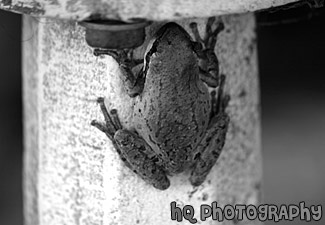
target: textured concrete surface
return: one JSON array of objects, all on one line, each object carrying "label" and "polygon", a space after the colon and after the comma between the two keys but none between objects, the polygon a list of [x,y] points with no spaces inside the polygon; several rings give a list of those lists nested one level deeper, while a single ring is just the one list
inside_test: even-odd
[{"label": "textured concrete surface", "polygon": [[11,11],[26,14],[37,16],[42,16],[60,18],[74,20],[82,20],[90,18],[113,19],[126,21],[136,18],[143,18],[156,21],[167,20],[171,20],[194,17],[205,17],[228,14],[249,12],[281,5],[298,1],[296,0],[274,0],[270,1],[256,0],[203,0],[205,1],[189,0],[178,1],[170,0],[121,0],[59,0],[48,1],[36,0],[0,0],[0,8]]},{"label": "textured concrete surface", "polygon": [[[38,224],[38,210],[39,206],[38,201],[38,170],[40,146],[39,145],[39,129],[38,125],[40,122],[38,91],[40,87],[39,80],[39,68],[40,64],[38,63],[39,53],[37,46],[39,45],[39,39],[37,38],[38,30],[33,29],[33,25],[34,21],[30,19],[23,19],[23,27],[32,29],[24,29],[23,38],[25,40],[29,39],[29,41],[24,44],[22,49],[23,67],[22,69],[25,76],[23,76],[23,102],[25,102],[24,107],[23,119],[24,123],[23,131],[24,135],[24,152],[23,159],[24,165],[23,174],[24,204],[23,209],[26,220],[26,224]],[[34,37],[36,38],[29,38]]]},{"label": "textured concrete surface", "polygon": [[[117,108],[125,126],[130,128],[129,118],[132,101],[125,93],[118,75],[119,71],[116,63],[110,56],[96,58],[84,40],[84,29],[75,23],[46,19],[37,20],[25,16],[24,28],[25,38],[33,34],[32,41],[24,42],[24,92],[25,122],[25,213],[26,225],[49,224],[173,224],[170,218],[170,202],[176,201],[179,206],[192,205],[197,213],[195,217],[200,221],[198,211],[201,204],[210,204],[214,201],[223,206],[227,204],[258,204],[260,199],[261,173],[259,99],[254,15],[250,14],[223,17],[226,29],[219,36],[216,52],[220,61],[221,72],[227,76],[226,91],[231,97],[228,109],[231,121],[224,151],[204,184],[196,188],[190,185],[187,174],[181,174],[171,178],[171,187],[163,192],[155,189],[141,180],[121,162],[111,143],[105,135],[89,125],[92,119],[103,119],[95,99],[99,96],[105,96],[107,106]],[[153,24],[147,31],[149,37],[163,24]],[[196,19],[202,31],[206,20]],[[179,21],[188,31],[188,23],[192,21]],[[136,55],[142,56],[145,48],[140,48]],[[228,221],[223,224],[232,224],[238,221]],[[209,219],[205,224],[216,224]],[[183,224],[190,224],[187,220]],[[246,222],[236,224],[247,224]]]}]

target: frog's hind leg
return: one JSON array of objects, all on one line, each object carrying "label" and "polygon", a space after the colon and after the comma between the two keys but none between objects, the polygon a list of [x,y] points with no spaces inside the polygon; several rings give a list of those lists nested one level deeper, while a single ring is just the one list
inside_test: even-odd
[{"label": "frog's hind leg", "polygon": [[104,103],[104,99],[99,97],[97,101],[99,104],[105,120],[105,123],[99,122],[95,120],[92,121],[91,124],[107,135],[107,136],[112,142],[120,157],[128,167],[132,170],[142,178],[152,184],[156,189],[164,190],[168,188],[170,184],[165,172],[158,162],[159,161],[156,155],[152,155],[153,151],[150,147],[139,135],[134,132],[124,129],[123,128],[118,117],[116,109],[114,109],[108,112]]},{"label": "frog's hind leg", "polygon": [[170,182],[166,175],[166,173],[162,167],[157,164],[158,159],[154,156],[149,156],[148,152],[152,152],[148,144],[139,136],[135,133],[127,130],[119,130],[114,137],[116,141],[118,146],[126,157],[127,161],[131,166],[131,169],[136,173],[144,180],[152,184],[156,188],[161,190],[165,190],[170,186]]},{"label": "frog's hind leg", "polygon": [[94,49],[94,56],[105,55],[109,55],[115,59],[119,64],[121,71],[121,78],[125,88],[127,92],[130,97],[134,97],[138,95],[142,92],[144,85],[145,78],[143,72],[143,66],[140,67],[140,64],[143,64],[144,59],[134,59],[133,54],[133,49],[125,49],[121,50],[109,49]]},{"label": "frog's hind leg", "polygon": [[214,51],[217,40],[218,35],[224,28],[224,24],[220,21],[217,26],[213,31],[212,27],[215,21],[215,17],[210,17],[207,22],[206,27],[205,33],[205,37],[202,39],[199,33],[196,23],[191,23],[190,26],[194,35],[196,42],[193,43],[193,48],[197,55],[199,59],[200,78],[211,87],[217,87],[219,79],[219,62],[216,55]]},{"label": "frog's hind leg", "polygon": [[218,159],[225,143],[228,126],[230,120],[228,115],[226,114],[225,109],[227,106],[229,99],[230,99],[228,95],[224,95],[223,91],[224,87],[225,80],[225,76],[221,75],[220,87],[219,87],[217,99],[212,102],[212,110],[210,122],[206,134],[199,145],[197,151],[198,152],[195,157],[196,161],[190,177],[190,182],[195,186],[201,185],[204,181],[212,168]]}]

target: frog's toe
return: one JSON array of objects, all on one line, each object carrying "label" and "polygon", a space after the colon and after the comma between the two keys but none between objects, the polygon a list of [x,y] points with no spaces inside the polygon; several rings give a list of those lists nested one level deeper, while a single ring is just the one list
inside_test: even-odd
[{"label": "frog's toe", "polygon": [[220,32],[224,30],[225,27],[223,22],[221,21],[220,20],[216,28],[213,32],[213,36],[217,36]]},{"label": "frog's toe", "polygon": [[105,125],[100,122],[99,122],[96,120],[92,120],[91,123],[91,125],[97,128],[103,132],[107,132],[105,131],[107,130]]},{"label": "frog's toe", "polygon": [[197,41],[199,43],[203,44],[204,42],[204,41],[201,37],[198,30],[197,23],[193,22],[189,24],[189,26],[192,31],[192,32],[194,36],[195,41]]},{"label": "frog's toe", "polygon": [[110,129],[110,128],[106,126],[106,125],[102,123],[97,121],[98,120],[92,120],[91,123],[91,125],[95,127],[107,135],[110,140],[113,140],[113,137],[115,132],[111,130]]},{"label": "frog's toe", "polygon": [[103,97],[99,97],[96,99],[97,103],[103,103],[104,102],[104,98]]},{"label": "frog's toe", "polygon": [[165,176],[163,179],[158,182],[153,183],[153,186],[158,189],[161,190],[165,190],[169,188],[170,184],[170,183],[169,179]]},{"label": "frog's toe", "polygon": [[112,109],[110,112],[111,119],[114,126],[116,130],[120,130],[123,129],[123,128],[119,119],[118,114],[116,109]]},{"label": "frog's toe", "polygon": [[190,180],[190,183],[194,186],[200,186],[204,181],[206,177],[207,176],[199,176],[201,177],[195,176],[191,176],[189,180]]}]

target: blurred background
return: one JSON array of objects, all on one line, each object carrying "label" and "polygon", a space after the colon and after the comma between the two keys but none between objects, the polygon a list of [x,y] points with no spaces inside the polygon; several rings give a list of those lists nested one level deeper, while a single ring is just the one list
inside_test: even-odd
[{"label": "blurred background", "polygon": [[[270,204],[297,204],[301,201],[305,201],[307,206],[321,204],[325,206],[325,63],[325,17],[324,8],[314,9],[307,7],[300,7],[295,9],[270,13],[260,12],[257,16],[258,47],[261,90],[263,158],[264,162],[264,202]],[[0,130],[0,225],[19,225],[23,224],[22,205],[22,120],[21,75],[21,15],[0,11],[0,117],[1,121]],[[307,223],[297,219],[292,222],[279,221],[279,225],[291,224],[300,225]],[[325,218],[320,221],[308,223],[309,225],[324,224]],[[265,224],[274,224],[272,221]]]}]

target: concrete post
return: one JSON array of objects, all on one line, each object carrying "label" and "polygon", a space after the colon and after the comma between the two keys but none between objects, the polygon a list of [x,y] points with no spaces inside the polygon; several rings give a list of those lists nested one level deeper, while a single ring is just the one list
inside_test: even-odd
[{"label": "concrete post", "polygon": [[[108,138],[90,125],[92,119],[103,119],[95,100],[99,96],[105,96],[107,106],[117,108],[125,126],[130,126],[129,119],[132,101],[126,94],[119,79],[119,69],[116,62],[110,56],[100,57],[93,56],[92,51],[86,44],[84,38],[84,29],[73,22],[50,19],[37,20],[28,16],[24,16],[24,40],[32,37],[29,41],[23,42],[23,64],[25,155],[24,185],[25,201],[25,225],[76,224],[180,224],[175,221],[171,221],[170,204],[174,200],[180,208],[188,204],[194,207],[196,219],[200,222],[200,205],[217,201],[219,206],[230,204],[258,204],[260,200],[260,191],[262,175],[261,167],[259,101],[255,23],[253,14],[222,16],[226,28],[219,36],[216,53],[220,61],[221,72],[227,76],[226,91],[232,97],[227,110],[231,118],[226,144],[220,157],[204,184],[196,188],[192,187],[188,181],[188,175],[181,174],[171,178],[171,187],[165,191],[160,191],[145,183],[122,163]],[[189,22],[197,21],[202,33],[207,19],[176,21],[188,30]],[[225,221],[221,224],[258,224],[258,221]],[[156,23],[147,28],[148,40],[160,24]],[[142,56],[147,42],[136,52]],[[209,219],[204,224],[215,224],[216,222]],[[183,220],[184,225],[190,222]]]}]

